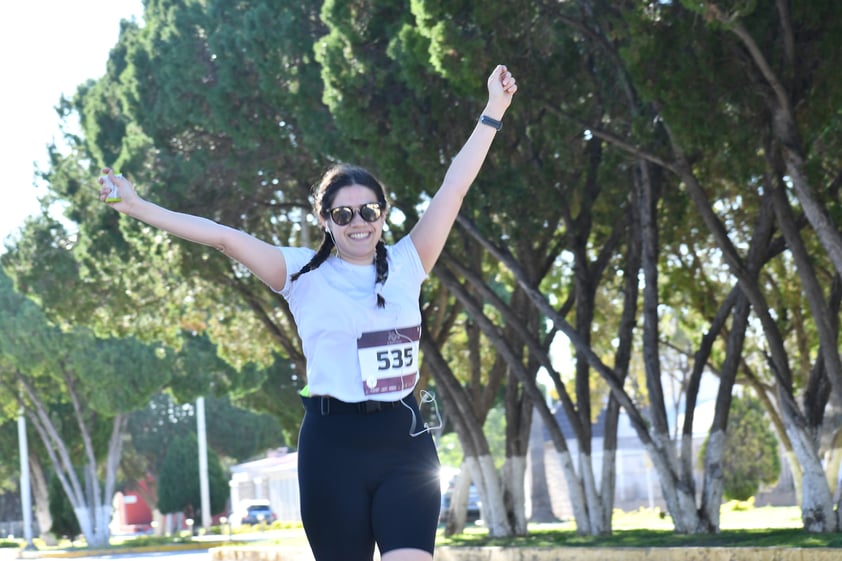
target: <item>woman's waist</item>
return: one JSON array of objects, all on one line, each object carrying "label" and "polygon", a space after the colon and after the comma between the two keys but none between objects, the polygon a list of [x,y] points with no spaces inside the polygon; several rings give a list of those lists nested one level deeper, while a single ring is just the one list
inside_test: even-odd
[{"label": "woman's waist", "polygon": [[416,404],[415,396],[411,393],[396,400],[380,399],[371,399],[360,401],[344,401],[328,395],[311,395],[302,399],[306,409],[323,415],[346,414],[372,414],[402,406],[411,407]]}]

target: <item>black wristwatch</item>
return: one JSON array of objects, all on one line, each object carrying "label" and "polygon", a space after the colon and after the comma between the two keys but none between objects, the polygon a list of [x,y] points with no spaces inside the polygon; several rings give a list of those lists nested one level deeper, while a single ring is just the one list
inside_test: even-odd
[{"label": "black wristwatch", "polygon": [[494,119],[483,114],[480,119],[480,123],[494,128],[498,131],[502,130],[503,125],[502,121]]}]

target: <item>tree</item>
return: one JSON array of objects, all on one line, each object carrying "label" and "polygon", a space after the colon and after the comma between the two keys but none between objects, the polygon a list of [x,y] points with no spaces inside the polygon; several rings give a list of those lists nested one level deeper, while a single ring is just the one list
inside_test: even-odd
[{"label": "tree", "polygon": [[[522,496],[529,427],[533,412],[541,417],[562,463],[580,533],[610,533],[617,417],[624,408],[652,461],[677,532],[716,532],[726,473],[722,469],[734,383],[752,386],[769,413],[798,480],[805,528],[811,531],[839,531],[834,495],[842,448],[828,445],[829,461],[822,463],[822,442],[835,442],[837,427],[827,413],[839,396],[838,316],[842,299],[838,260],[840,139],[839,10],[833,1],[758,3],[589,1],[513,3],[413,1],[410,6],[380,0],[305,2],[279,9],[269,1],[185,3],[165,1],[148,4],[144,27],[126,22],[103,77],[83,85],[59,107],[65,117],[79,116],[83,133],[68,136],[69,151],[52,150],[49,169],[40,175],[78,230],[68,233],[54,220],[33,221],[3,260],[23,292],[37,296],[50,318],[62,325],[90,324],[96,333],[165,341],[174,348],[215,344],[230,370],[205,356],[183,372],[210,372],[214,389],[275,413],[294,440],[295,391],[304,384],[304,359],[286,303],[220,254],[174,240],[106,211],[84,187],[101,164],[114,164],[165,206],[211,217],[280,244],[311,245],[316,221],[309,215],[308,186],[328,161],[353,160],[373,169],[394,192],[391,235],[409,231],[482,106],[481,70],[503,60],[518,72],[524,102],[513,106],[489,159],[463,207],[456,228],[423,293],[422,381],[434,385],[460,442],[495,536],[526,532]],[[701,377],[707,371],[721,380],[701,484],[697,490],[692,428]],[[676,351],[688,356],[683,427],[672,424],[662,380]],[[540,367],[548,372],[577,441],[574,456],[534,381]],[[489,410],[501,401],[506,406],[505,460],[501,468],[482,429]],[[573,378],[564,378],[551,364],[550,343],[561,333],[571,342],[575,364]],[[596,471],[593,424],[599,410],[608,412],[601,473]],[[173,394],[186,402],[193,391],[187,374],[173,382]]]},{"label": "tree", "polygon": [[[81,85],[73,99],[62,99],[61,112],[67,119],[78,116],[85,134],[67,134],[68,152],[51,149],[51,167],[40,175],[58,199],[74,201],[66,216],[79,230],[69,234],[48,220],[32,223],[24,241],[3,258],[25,292],[37,295],[49,315],[91,327],[98,335],[135,336],[144,341],[162,341],[176,349],[199,333],[208,337],[233,368],[214,390],[277,414],[291,443],[295,439],[300,416],[295,392],[303,387],[305,368],[292,318],[283,299],[217,252],[158,235],[101,207],[84,187],[104,164],[114,165],[146,189],[146,195],[171,207],[208,216],[270,240],[308,244],[313,221],[307,218],[309,187],[326,158],[309,147],[333,128],[321,103],[319,72],[312,59],[312,43],[322,29],[318,14],[321,2],[305,2],[279,10],[273,2],[261,1],[233,7],[227,2],[188,5],[170,2],[150,3],[144,15],[144,27],[126,21],[103,78]],[[63,300],[57,286],[79,288],[75,298]],[[227,114],[235,105],[244,111],[239,117]],[[215,55],[236,51],[239,56]]]},{"label": "tree", "polygon": [[[727,499],[744,501],[755,495],[762,484],[771,484],[777,481],[781,471],[777,440],[761,403],[756,397],[748,394],[733,400],[725,444],[725,452],[723,460],[724,482],[724,494]],[[704,460],[707,444],[707,439],[699,453],[700,460]]]},{"label": "tree", "polygon": [[135,340],[99,340],[84,328],[62,330],[49,324],[35,304],[14,291],[8,276],[0,275],[0,378],[0,388],[8,403],[17,403],[40,438],[55,474],[71,504],[81,530],[90,545],[101,545],[108,542],[111,505],[127,414],[167,380],[168,370],[154,348],[141,344]]},{"label": "tree", "polygon": [[[127,432],[129,437],[121,464],[121,470],[125,484],[133,486],[150,506],[157,509],[159,476],[171,442],[179,435],[196,433],[196,422],[193,401],[181,404],[175,401],[169,392],[161,392],[151,398],[146,407],[130,414]],[[260,414],[233,406],[227,396],[211,397],[206,398],[207,433],[209,449],[223,461],[241,461],[252,458],[269,449],[277,448],[284,444],[284,437],[277,418],[266,413]]]},{"label": "tree", "polygon": [[[787,5],[740,5],[724,11],[716,2],[666,4],[639,21],[659,33],[636,33],[643,41],[624,51],[632,74],[657,113],[653,131],[667,136],[671,153],[640,152],[638,138],[628,141],[596,131],[597,135],[674,173],[694,205],[718,251],[716,259],[724,263],[763,330],[767,367],[776,381],[768,399],[781,414],[788,444],[799,461],[795,471],[803,473],[802,518],[809,531],[839,531],[828,480],[821,463],[815,433],[819,430],[829,396],[839,387],[838,322],[831,319],[838,314],[837,272],[829,267],[833,233],[808,230],[786,193],[803,155],[816,181],[834,193],[837,164],[836,150],[801,153],[800,141],[781,119],[797,118],[806,136],[824,138],[838,94],[832,79],[820,88],[812,79],[831,71],[835,54],[825,46],[836,40],[838,12],[822,1],[791,8]],[[789,331],[791,324],[781,319],[784,308],[801,318],[791,301],[785,301],[757,278],[776,257],[790,262],[781,269],[798,275],[798,281],[780,278],[775,287],[798,282],[809,304],[812,325],[809,337],[820,358],[811,367],[808,348],[789,339],[807,335],[807,331]],[[662,57],[654,54],[674,47],[676,39],[700,52],[717,53],[722,56]],[[703,490],[704,510],[713,521],[719,509],[716,494]],[[683,41],[699,13],[710,25],[695,30],[695,42]],[[757,224],[754,248],[744,251],[751,221]],[[785,108],[808,105],[818,112],[786,115]],[[835,214],[835,194],[824,197],[827,214]],[[734,123],[734,127],[705,127],[715,114],[719,123]],[[731,364],[739,361],[741,342],[732,345]],[[825,251],[815,251],[814,235],[825,241]],[[716,409],[727,420],[727,399]],[[722,481],[721,472],[707,482],[718,487]],[[717,447],[721,450],[723,425],[719,422]],[[724,151],[718,149],[725,137],[731,149]],[[779,257],[781,240],[786,246],[787,256]],[[748,213],[732,211],[746,206],[754,210]],[[661,64],[651,65],[653,60],[666,61],[669,71]],[[780,307],[773,315],[770,300]],[[810,33],[794,33],[795,29],[811,29]],[[768,218],[773,213],[777,233]]]},{"label": "tree", "polygon": [[52,521],[49,532],[58,537],[65,537],[73,540],[81,534],[81,529],[73,508],[64,491],[58,477],[52,476],[49,480],[49,508]]},{"label": "tree", "polygon": [[[195,519],[201,516],[201,497],[199,471],[198,444],[195,434],[190,433],[177,436],[169,445],[161,467],[158,482],[158,509],[163,513],[183,512],[188,516]],[[224,511],[227,501],[229,488],[227,478],[216,454],[209,450],[208,455],[208,470],[211,514],[217,514]]]}]

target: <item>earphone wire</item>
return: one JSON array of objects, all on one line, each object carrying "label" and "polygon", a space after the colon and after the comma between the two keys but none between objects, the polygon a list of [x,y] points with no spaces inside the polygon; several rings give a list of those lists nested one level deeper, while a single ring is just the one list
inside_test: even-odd
[{"label": "earphone wire", "polygon": [[432,425],[425,421],[422,430],[416,432],[417,420],[414,410],[401,399],[401,403],[411,412],[412,418],[408,434],[412,437],[420,436],[426,432],[441,429],[443,425],[434,393],[423,389],[420,393],[421,399],[419,406],[419,415],[421,404],[433,403],[433,410],[437,421]]},{"label": "earphone wire", "polygon": [[[436,398],[434,393],[427,390],[421,390],[420,395],[420,402],[418,406],[420,416],[421,414],[421,405],[432,403],[432,407],[436,420],[434,424],[425,421],[422,430],[415,432],[418,422],[414,409],[406,403],[403,398],[400,400],[401,404],[409,410],[412,416],[410,427],[408,432],[409,436],[414,438],[431,431],[441,429],[443,425]],[[399,328],[394,328],[394,331],[397,336],[411,343],[413,339],[400,332]],[[415,357],[416,362],[419,357]]]}]

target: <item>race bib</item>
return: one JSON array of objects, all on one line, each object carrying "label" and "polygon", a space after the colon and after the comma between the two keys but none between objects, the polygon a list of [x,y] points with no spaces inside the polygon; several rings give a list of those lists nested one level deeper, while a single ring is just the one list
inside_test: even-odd
[{"label": "race bib", "polygon": [[363,388],[366,395],[394,392],[413,387],[418,378],[418,363],[419,343],[421,330],[420,326],[364,333],[357,341],[359,359]]}]

